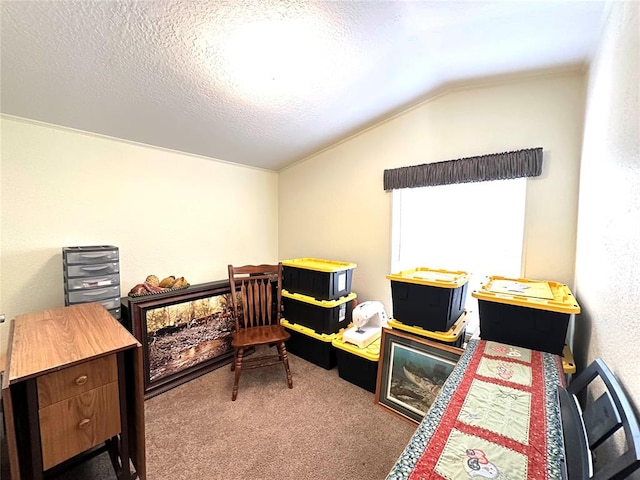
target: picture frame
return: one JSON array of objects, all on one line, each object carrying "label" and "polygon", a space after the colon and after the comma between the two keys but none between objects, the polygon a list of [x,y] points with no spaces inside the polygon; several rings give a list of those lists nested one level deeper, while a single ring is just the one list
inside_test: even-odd
[{"label": "picture frame", "polygon": [[184,289],[138,297],[128,297],[121,299],[124,324],[142,344],[144,376],[144,390],[145,400],[231,362],[233,358],[233,349],[231,345],[231,335],[235,328],[235,323],[232,316],[230,298],[231,292],[228,280],[219,281],[190,286]]},{"label": "picture frame", "polygon": [[383,328],[381,337],[379,362],[375,396],[375,403],[404,419],[415,424],[420,423],[462,354],[464,349],[433,341],[398,330]]}]

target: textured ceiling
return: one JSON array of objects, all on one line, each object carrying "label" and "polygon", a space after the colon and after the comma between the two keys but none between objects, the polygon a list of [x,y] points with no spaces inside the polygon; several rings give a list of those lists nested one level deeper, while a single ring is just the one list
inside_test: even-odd
[{"label": "textured ceiling", "polygon": [[447,83],[501,74],[588,62],[599,32],[603,3],[598,1],[278,1],[274,0],[186,1],[1,1],[1,109],[2,113],[223,160],[276,170],[318,151],[407,106]]}]

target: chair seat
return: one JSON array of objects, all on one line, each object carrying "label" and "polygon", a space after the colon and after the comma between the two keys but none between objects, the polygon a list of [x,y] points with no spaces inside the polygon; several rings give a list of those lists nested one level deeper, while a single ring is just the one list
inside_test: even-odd
[{"label": "chair seat", "polygon": [[235,348],[243,348],[248,346],[269,344],[270,343],[276,343],[288,340],[290,338],[290,334],[280,325],[267,325],[241,330],[234,332],[231,344]]}]

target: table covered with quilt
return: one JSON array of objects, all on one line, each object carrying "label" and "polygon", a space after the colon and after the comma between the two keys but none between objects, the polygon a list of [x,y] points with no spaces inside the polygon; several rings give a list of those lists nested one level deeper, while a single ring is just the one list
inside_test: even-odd
[{"label": "table covered with quilt", "polygon": [[388,480],[448,479],[483,478],[509,480],[532,479],[559,479],[563,477],[563,463],[564,451],[560,412],[556,389],[558,385],[564,385],[561,358],[552,354],[474,338],[470,343],[388,476]]}]

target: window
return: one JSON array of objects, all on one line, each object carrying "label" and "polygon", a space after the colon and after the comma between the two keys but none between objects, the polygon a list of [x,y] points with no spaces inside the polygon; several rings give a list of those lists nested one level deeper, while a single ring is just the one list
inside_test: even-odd
[{"label": "window", "polygon": [[498,275],[510,277],[521,277],[524,229],[526,178],[512,179],[393,190],[392,245],[392,272],[421,267],[454,271],[460,270],[472,274],[467,290],[466,308],[470,317],[466,333],[474,334],[479,326],[477,301],[470,293],[482,285],[488,276]]}]

